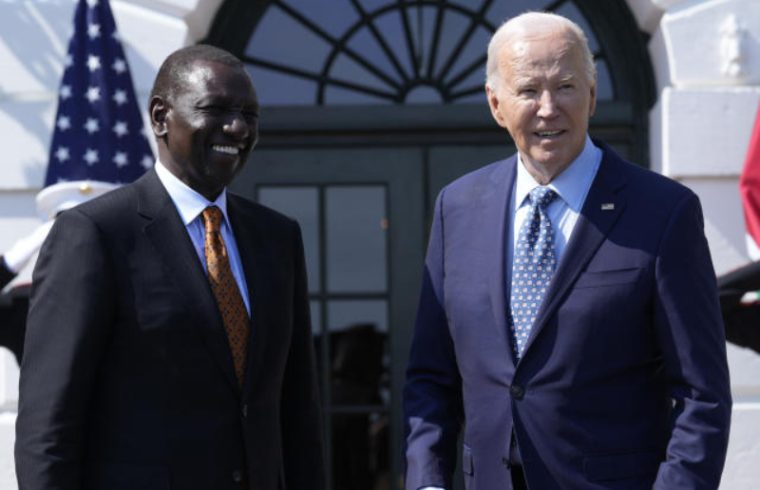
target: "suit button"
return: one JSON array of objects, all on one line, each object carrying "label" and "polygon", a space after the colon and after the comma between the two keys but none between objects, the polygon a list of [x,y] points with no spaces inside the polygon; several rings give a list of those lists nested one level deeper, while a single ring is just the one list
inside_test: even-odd
[{"label": "suit button", "polygon": [[511,467],[509,459],[506,457],[502,457],[501,460],[501,462],[505,468],[509,469]]},{"label": "suit button", "polygon": [[248,412],[247,408],[247,404],[244,404],[241,409],[241,414],[244,419],[247,418]]},{"label": "suit button", "polygon": [[519,400],[521,400],[524,396],[524,388],[518,385],[512,385],[510,388],[510,393],[514,399]]},{"label": "suit button", "polygon": [[232,473],[232,479],[234,483],[241,483],[243,479],[242,471],[238,470],[234,470]]}]

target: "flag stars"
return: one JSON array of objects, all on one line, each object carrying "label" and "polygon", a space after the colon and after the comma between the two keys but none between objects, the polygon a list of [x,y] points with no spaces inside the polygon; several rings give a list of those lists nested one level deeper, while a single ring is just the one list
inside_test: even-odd
[{"label": "flag stars", "polygon": [[98,163],[99,159],[97,150],[96,150],[89,148],[85,151],[84,159],[87,164],[87,165],[92,166],[96,163]]},{"label": "flag stars", "polygon": [[87,121],[84,126],[84,129],[91,135],[96,132],[99,131],[99,123],[97,119],[93,118],[88,118]]},{"label": "flag stars", "polygon": [[117,121],[113,128],[113,132],[120,138],[128,134],[129,133],[127,123],[123,121]]},{"label": "flag stars", "polygon": [[87,65],[90,72],[93,72],[98,69],[101,68],[100,58],[98,56],[90,55],[88,58]]},{"label": "flag stars", "polygon": [[127,98],[126,91],[122,90],[116,90],[113,95],[112,98],[116,104],[120,106],[126,103],[127,102]]},{"label": "flag stars", "polygon": [[68,116],[61,115],[58,119],[56,123],[56,127],[57,126],[59,130],[63,131],[67,130],[71,128],[71,124],[70,119]]},{"label": "flag stars", "polygon": [[127,68],[126,66],[126,62],[122,59],[121,58],[117,58],[112,65],[112,68],[117,74],[121,74],[125,72]]},{"label": "flag stars", "polygon": [[70,155],[69,150],[67,147],[62,147],[62,146],[57,149],[55,153],[55,157],[57,158],[60,163],[63,163],[70,159]]},{"label": "flag stars", "polygon": [[129,74],[129,62],[123,51],[122,44],[110,19],[108,0],[65,0],[82,3],[84,16],[77,19],[74,26],[76,31],[68,53],[60,56],[60,64],[65,66],[62,81],[58,87],[59,111],[51,121],[54,132],[54,143],[49,148],[50,172],[47,177],[48,183],[96,177],[92,174],[97,171],[99,179],[112,182],[122,181],[131,182],[147,168],[152,167],[155,161],[148,143],[138,135],[145,131]]},{"label": "flag stars", "polygon": [[94,103],[100,100],[100,88],[98,87],[92,86],[87,89],[87,91],[85,97],[87,98],[90,103]]},{"label": "flag stars", "polygon": [[100,24],[89,24],[87,30],[87,34],[91,41],[101,36],[100,28]]},{"label": "flag stars", "polygon": [[121,168],[129,164],[126,152],[116,152],[113,158],[114,165],[115,163],[118,168]]}]

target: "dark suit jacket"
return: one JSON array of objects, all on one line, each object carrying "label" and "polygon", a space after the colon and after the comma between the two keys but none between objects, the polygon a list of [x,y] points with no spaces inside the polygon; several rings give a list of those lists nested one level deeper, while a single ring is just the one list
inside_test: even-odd
[{"label": "dark suit jacket", "polygon": [[522,359],[514,364],[507,318],[511,268],[505,262],[506,240],[511,222],[509,201],[515,178],[516,156],[468,174],[443,189],[436,204],[404,397],[405,418],[408,425],[406,489],[414,490],[426,484],[451,487],[458,433],[464,419],[462,465],[468,490],[510,489],[510,435],[514,429],[529,487],[542,490],[646,489],[675,490],[717,489],[727,445],[731,404],[724,338],[713,271],[697,196],[677,183],[625,162],[603,144],[604,157],[537,317]]},{"label": "dark suit jacket", "polygon": [[[28,309],[28,299],[25,293],[25,287],[17,287],[10,291],[4,293],[0,293],[0,346],[5,347],[12,351],[15,356],[17,361],[20,361],[22,352],[25,327],[26,313]],[[15,278],[17,274],[9,269],[5,263],[3,256],[0,256],[0,291]]]},{"label": "dark suit jacket", "polygon": [[246,382],[240,394],[222,321],[201,264],[175,207],[153,170],[134,183],[60,215],[36,262],[21,379],[16,447],[16,471],[21,489],[240,489],[247,472],[250,490],[323,489],[321,439],[302,244],[297,223],[257,204],[229,194],[228,209],[249,288],[252,319]]},{"label": "dark suit jacket", "polygon": [[0,290],[4,288],[8,284],[15,278],[16,274],[8,268],[2,255],[0,255]]}]

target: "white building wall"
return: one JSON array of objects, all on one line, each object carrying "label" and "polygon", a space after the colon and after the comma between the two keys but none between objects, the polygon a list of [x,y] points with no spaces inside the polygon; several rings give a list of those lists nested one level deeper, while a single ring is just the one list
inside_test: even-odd
[{"label": "white building wall", "polygon": [[[658,101],[650,116],[651,168],[684,182],[698,193],[704,206],[707,234],[718,274],[749,261],[744,250],[744,230],[737,184],[760,95],[760,0],[626,0],[643,30],[651,34],[650,51],[657,78]],[[5,0],[0,3],[0,137],[5,160],[0,165],[0,253],[39,224],[33,202],[43,180],[63,60],[72,26],[74,0]],[[110,0],[143,109],[156,70],[167,54],[204,37],[222,0]],[[760,356],[740,348],[728,346],[735,406],[729,454],[721,490],[753,490],[760,486]],[[12,458],[13,428],[17,399],[18,370],[11,353],[0,353],[0,490],[16,488]]]},{"label": "white building wall", "polygon": [[[657,78],[658,101],[650,116],[650,143],[652,168],[684,183],[700,195],[706,220],[706,232],[717,274],[721,274],[749,261],[745,249],[743,217],[738,183],[760,98],[760,0],[626,0],[643,28],[652,35],[649,48]],[[721,486],[721,490],[753,490],[760,487],[760,357],[754,352],[728,344],[734,406],[729,452]]]}]

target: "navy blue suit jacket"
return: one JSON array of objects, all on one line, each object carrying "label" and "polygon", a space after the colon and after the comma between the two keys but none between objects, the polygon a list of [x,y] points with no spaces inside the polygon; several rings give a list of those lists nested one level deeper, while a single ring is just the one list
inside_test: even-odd
[{"label": "navy blue suit jacket", "polygon": [[443,189],[437,199],[404,395],[404,407],[408,433],[406,489],[413,490],[426,485],[451,487],[460,429],[464,423],[462,465],[468,490],[510,489],[509,444],[514,429],[529,486],[540,490],[649,489],[715,490],[720,480],[728,438],[731,404],[724,334],[719,309],[715,277],[703,229],[702,212],[697,196],[678,183],[625,162],[603,144],[604,156],[581,213],[542,304],[522,358],[515,364],[508,325],[510,269],[505,262],[507,231],[512,225],[508,210],[516,172],[516,156],[468,174]]}]

